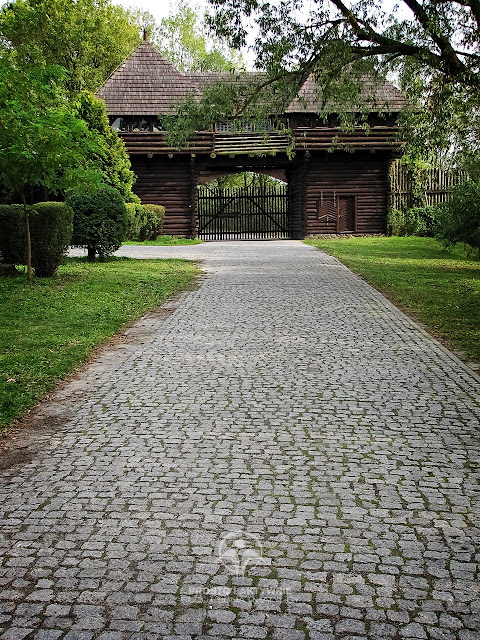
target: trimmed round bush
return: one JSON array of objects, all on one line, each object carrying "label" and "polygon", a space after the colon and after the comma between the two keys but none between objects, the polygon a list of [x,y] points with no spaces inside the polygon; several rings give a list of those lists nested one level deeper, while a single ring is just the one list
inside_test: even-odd
[{"label": "trimmed round bush", "polygon": [[67,202],[74,212],[72,245],[86,247],[88,251],[88,260],[93,261],[97,253],[101,260],[110,255],[119,248],[124,239],[128,226],[127,209],[120,193],[115,188],[104,186],[92,193],[80,193],[74,194],[68,198]]},{"label": "trimmed round bush", "polygon": [[151,204],[140,205],[143,212],[143,219],[139,234],[139,238],[141,241],[148,240],[155,240],[161,233],[163,229],[163,225],[165,210],[163,206]]},{"label": "trimmed round bush", "polygon": [[165,211],[163,206],[150,204],[144,205],[130,203],[126,204],[128,219],[128,226],[126,236],[128,239],[141,241],[150,240],[155,240],[161,234],[163,227],[164,213]]},{"label": "trimmed round bush", "polygon": [[34,205],[29,217],[30,230],[32,249],[32,266],[37,277],[51,277],[55,274],[64,256],[67,252],[71,242],[73,230],[73,210],[64,202],[42,202]]},{"label": "trimmed round bush", "polygon": [[[73,210],[63,202],[42,202],[35,205],[29,209],[29,222],[32,254],[31,259],[33,268],[37,277],[50,277],[54,275],[71,242],[73,227]],[[26,265],[26,235],[24,210],[22,205],[0,205],[0,252],[5,263]]]},{"label": "trimmed round bush", "polygon": [[126,239],[133,240],[138,240],[141,226],[141,217],[139,214],[139,205],[136,203],[125,203],[128,221],[126,235]]}]

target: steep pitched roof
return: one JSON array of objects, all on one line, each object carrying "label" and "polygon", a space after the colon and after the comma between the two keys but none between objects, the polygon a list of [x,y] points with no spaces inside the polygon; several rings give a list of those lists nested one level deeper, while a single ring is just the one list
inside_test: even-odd
[{"label": "steep pitched roof", "polygon": [[[361,107],[376,111],[383,111],[398,112],[405,107],[406,102],[400,91],[389,81],[376,82],[370,77],[366,76],[363,80]],[[316,113],[322,108],[321,94],[313,76],[310,75],[301,87],[298,94],[284,109],[284,113]],[[187,77],[196,84],[201,92],[208,86],[217,82],[231,82],[237,80],[254,84],[267,78],[267,74],[263,72],[248,72],[237,75],[223,72],[188,73]],[[325,106],[325,110],[332,112],[337,112],[340,106],[333,101],[329,101]],[[351,112],[360,111],[359,105],[352,105]]]},{"label": "steep pitched roof", "polygon": [[185,75],[192,83],[196,84],[201,91],[206,87],[215,83],[224,82],[232,82],[236,81],[245,82],[254,82],[266,78],[266,73],[262,72],[249,71],[240,73],[230,72],[192,72]]},{"label": "steep pitched roof", "polygon": [[189,94],[199,95],[199,89],[190,79],[181,73],[160,54],[150,43],[143,41],[118,68],[98,91],[96,95],[105,101],[108,113],[112,115],[142,115],[175,114],[176,106]]},{"label": "steep pitched roof", "polygon": [[[141,115],[175,114],[177,106],[190,94],[199,97],[206,87],[216,82],[230,82],[234,81],[254,83],[262,80],[267,74],[260,72],[249,72],[238,75],[226,72],[205,72],[182,74],[160,54],[154,46],[144,40],[118,68],[98,91],[96,95],[104,100],[109,114],[118,116]],[[364,80],[363,94],[366,99],[365,106],[372,111],[384,111],[399,112],[405,105],[405,100],[399,90],[389,82],[375,83],[367,76]],[[322,106],[318,88],[312,75],[304,83],[295,99],[284,109],[284,113],[316,113]],[[324,106],[324,111],[335,112],[339,107],[332,101]],[[352,111],[360,110],[358,105],[352,105]]]},{"label": "steep pitched roof", "polygon": [[[362,107],[372,111],[388,111],[393,113],[401,111],[406,106],[406,101],[401,92],[391,83],[387,81],[375,82],[372,77],[367,76],[363,78],[361,96],[360,102]],[[321,109],[327,112],[336,112],[338,108],[334,101],[330,100],[322,107],[321,94],[313,76],[311,74],[304,83],[298,94],[287,107],[286,113],[310,113],[315,112]],[[362,110],[358,104],[353,104],[350,110],[353,112]]]}]

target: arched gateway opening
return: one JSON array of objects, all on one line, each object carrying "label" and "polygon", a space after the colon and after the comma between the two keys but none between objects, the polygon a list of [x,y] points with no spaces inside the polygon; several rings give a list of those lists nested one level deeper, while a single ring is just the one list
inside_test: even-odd
[{"label": "arched gateway opening", "polygon": [[286,239],[291,237],[292,230],[289,201],[289,191],[285,170],[264,170],[260,172],[245,172],[233,174],[218,174],[201,176],[197,188],[197,224],[196,235],[203,240],[222,240],[231,239],[242,240],[265,239]]},{"label": "arched gateway opening", "polygon": [[[165,208],[164,233],[179,236],[211,238],[296,238],[325,233],[381,233],[385,231],[389,197],[388,171],[391,161],[401,149],[398,139],[397,117],[406,104],[398,89],[388,82],[379,82],[365,75],[365,107],[371,109],[370,114],[360,113],[362,122],[347,130],[341,129],[335,100],[329,101],[328,113],[313,75],[303,79],[295,98],[280,106],[276,99],[270,117],[262,121],[241,120],[212,122],[197,132],[180,147],[172,146],[165,131],[161,130],[164,116],[176,116],[178,105],[187,99],[196,99],[205,94],[206,88],[217,82],[262,83],[267,79],[261,72],[241,74],[206,72],[183,74],[163,58],[153,45],[144,40],[96,93],[106,104],[111,124],[123,138],[137,178],[134,188],[143,203],[162,204]],[[252,172],[279,180],[282,184],[270,184],[265,191],[215,186],[213,192],[206,182],[240,172]]]}]

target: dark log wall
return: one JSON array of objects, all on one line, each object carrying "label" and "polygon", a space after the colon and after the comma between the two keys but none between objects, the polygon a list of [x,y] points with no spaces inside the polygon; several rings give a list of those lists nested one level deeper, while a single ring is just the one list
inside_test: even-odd
[{"label": "dark log wall", "polygon": [[[305,235],[342,232],[385,233],[386,225],[389,152],[372,153],[359,151],[354,153],[337,151],[333,153],[319,152],[310,155],[299,152],[293,161],[279,155],[272,158],[268,164],[276,171],[284,169],[288,178],[292,227],[292,237],[299,238]],[[173,235],[191,237],[194,223],[195,191],[196,183],[227,169],[226,159],[202,157],[193,158],[188,154],[180,154],[170,158],[166,155],[157,155],[150,159],[145,155],[131,155],[132,167],[138,178],[134,189],[143,202],[163,205],[166,211],[164,233]],[[245,167],[239,158],[231,161],[233,172],[257,169],[253,160],[245,158]],[[265,158],[259,168],[265,171]]]},{"label": "dark log wall", "polygon": [[287,171],[289,190],[289,202],[291,225],[291,230],[292,238],[296,239],[300,239],[304,237],[306,233],[305,228],[304,212],[306,204],[306,164],[303,160],[300,164],[292,167]]},{"label": "dark log wall", "polygon": [[190,237],[191,233],[192,217],[191,204],[192,200],[191,169],[190,156],[184,155],[171,158],[164,156],[154,156],[151,160],[144,156],[131,156],[132,168],[137,176],[137,180],[134,186],[134,190],[143,203],[164,205],[165,209],[164,233],[169,235]]},{"label": "dark log wall", "polygon": [[338,153],[326,155],[313,153],[308,166],[306,178],[306,217],[305,234],[335,233],[344,229],[337,229],[336,222],[333,217],[338,209],[338,199],[341,198],[340,208],[347,206],[345,197],[350,197],[355,204],[356,212],[356,228],[348,230],[363,233],[384,233],[386,228],[388,173],[388,162],[389,158],[388,154]]}]

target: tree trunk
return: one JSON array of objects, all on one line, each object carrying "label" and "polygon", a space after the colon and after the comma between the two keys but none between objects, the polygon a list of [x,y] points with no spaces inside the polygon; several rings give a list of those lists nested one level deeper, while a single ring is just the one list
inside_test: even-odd
[{"label": "tree trunk", "polygon": [[25,197],[23,192],[20,194],[21,198],[24,209],[25,223],[26,240],[27,260],[27,272],[28,278],[31,282],[32,278],[31,252],[31,241],[29,219],[29,215],[28,208]]},{"label": "tree trunk", "polygon": [[95,247],[92,247],[88,246],[87,249],[87,261],[90,262],[94,262],[95,260],[96,252]]}]

